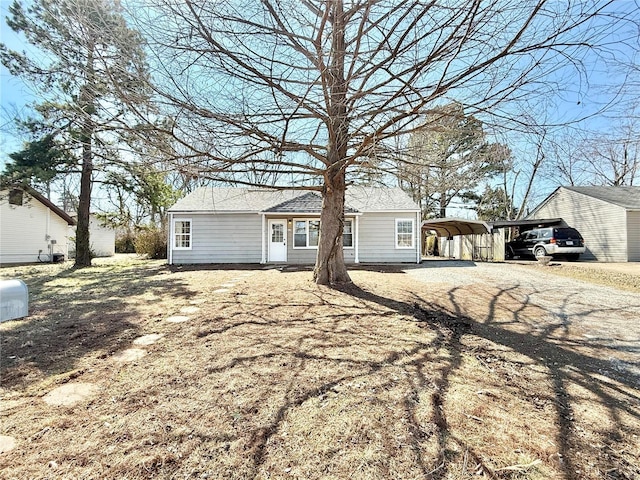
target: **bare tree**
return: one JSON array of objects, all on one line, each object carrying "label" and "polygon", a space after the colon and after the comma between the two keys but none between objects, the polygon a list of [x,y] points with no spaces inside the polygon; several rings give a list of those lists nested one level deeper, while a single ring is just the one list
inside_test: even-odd
[{"label": "bare tree", "polygon": [[585,130],[573,129],[570,134],[564,134],[556,140],[553,150],[553,160],[547,167],[551,170],[547,173],[552,179],[553,183],[569,185],[592,185],[631,186],[637,184],[640,179],[640,130],[631,112],[628,119],[620,120],[606,131],[593,132]]},{"label": "bare tree", "polygon": [[623,32],[623,23],[636,20],[635,13],[617,15],[612,1],[568,2],[501,0],[490,2],[459,0],[450,2],[373,0],[267,0],[257,1],[151,0],[130,11],[149,41],[149,50],[155,57],[157,88],[172,116],[171,134],[189,153],[199,177],[259,184],[261,174],[276,175],[268,181],[280,187],[312,188],[322,192],[321,230],[314,279],[319,284],[349,283],[342,250],[344,198],[352,173],[378,146],[421,127],[420,119],[438,106],[456,99],[471,113],[486,112],[521,96],[551,95],[562,86],[549,78],[549,73],[559,78],[567,67],[582,73],[581,61],[586,51],[603,44],[602,40],[613,27]]}]

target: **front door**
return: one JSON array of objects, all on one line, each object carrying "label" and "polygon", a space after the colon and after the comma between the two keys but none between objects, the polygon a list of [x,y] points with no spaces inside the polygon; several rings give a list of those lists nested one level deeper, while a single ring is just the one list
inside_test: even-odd
[{"label": "front door", "polygon": [[286,262],[287,258],[286,237],[286,220],[269,220],[269,262]]}]

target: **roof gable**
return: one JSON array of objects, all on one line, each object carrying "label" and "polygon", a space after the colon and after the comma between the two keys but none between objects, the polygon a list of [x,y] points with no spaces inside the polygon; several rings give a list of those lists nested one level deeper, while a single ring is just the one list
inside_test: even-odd
[{"label": "roof gable", "polygon": [[322,206],[322,198],[314,192],[309,192],[285,201],[279,204],[264,210],[266,212],[291,213],[320,213]]},{"label": "roof gable", "polygon": [[[48,208],[55,214],[65,221],[70,226],[76,225],[76,221],[69,215],[65,211],[58,207],[54,204],[48,199],[39,193],[34,189],[30,187],[21,187],[17,190],[22,190],[27,196],[32,198],[36,200]],[[4,190],[3,195],[4,197]]]}]

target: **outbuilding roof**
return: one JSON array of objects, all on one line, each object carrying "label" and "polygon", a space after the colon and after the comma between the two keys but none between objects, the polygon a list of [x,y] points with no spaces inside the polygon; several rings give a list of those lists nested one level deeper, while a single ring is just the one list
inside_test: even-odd
[{"label": "outbuilding roof", "polygon": [[573,186],[569,187],[560,187],[610,203],[620,206],[627,209],[640,209],[640,186],[580,186],[578,187]]},{"label": "outbuilding roof", "polygon": [[[320,213],[322,202],[321,195],[317,191],[303,190],[281,190],[259,189],[228,187],[201,187],[177,202],[169,211],[175,213],[199,212],[206,213]],[[406,211],[417,212],[419,208],[404,191],[398,188],[349,186],[345,194],[345,212],[350,213],[365,212]]]}]

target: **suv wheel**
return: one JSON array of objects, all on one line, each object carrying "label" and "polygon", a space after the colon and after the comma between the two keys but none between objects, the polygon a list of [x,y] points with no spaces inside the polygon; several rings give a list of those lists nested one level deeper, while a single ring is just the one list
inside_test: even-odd
[{"label": "suv wheel", "polygon": [[534,256],[537,258],[543,257],[547,255],[547,253],[544,247],[540,246],[539,246],[534,249]]}]

